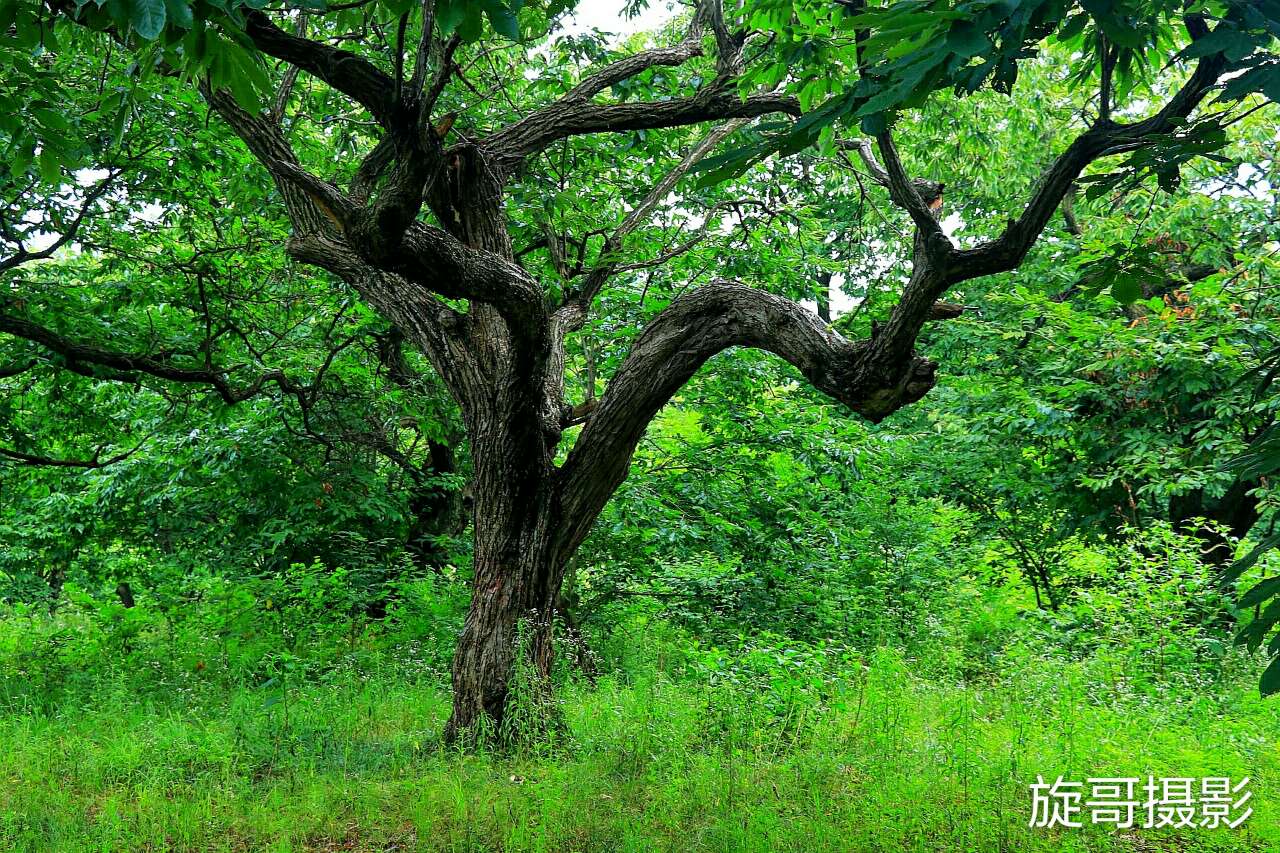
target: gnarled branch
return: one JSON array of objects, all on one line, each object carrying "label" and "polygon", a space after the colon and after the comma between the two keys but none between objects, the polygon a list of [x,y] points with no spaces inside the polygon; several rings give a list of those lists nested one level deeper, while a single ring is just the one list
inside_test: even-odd
[{"label": "gnarled branch", "polygon": [[[1171,132],[1197,108],[1228,67],[1227,59],[1219,53],[1201,57],[1189,79],[1155,115],[1141,121],[1120,125],[1103,117],[1074,140],[1041,177],[1037,187],[1021,214],[1010,222],[999,237],[972,249],[956,252],[946,279],[948,285],[981,276],[1009,271],[1020,264],[1087,165],[1104,156],[1134,149],[1153,137]],[[1208,34],[1200,19],[1188,19],[1188,30],[1194,41]]]},{"label": "gnarled branch", "polygon": [[577,135],[662,128],[741,118],[753,118],[780,112],[797,118],[802,113],[795,98],[772,93],[760,93],[741,98],[729,80],[720,85],[689,97],[657,102],[599,104],[587,101],[557,101],[494,133],[480,144],[508,163],[515,163],[544,149],[555,141]]},{"label": "gnarled branch", "polygon": [[832,331],[815,314],[790,299],[736,283],[721,281],[698,288],[674,301],[645,328],[618,369],[560,471],[565,518],[578,526],[566,533],[564,546],[570,553],[585,536],[592,520],[627,472],[632,454],[653,416],[709,358],[732,346],[750,346],[770,351],[794,365],[817,388],[875,422],[925,394],[934,382],[934,364],[924,359],[915,359],[906,371],[882,372],[873,361],[873,342],[852,342]]},{"label": "gnarled branch", "polygon": [[396,81],[360,55],[288,33],[277,26],[265,12],[245,9],[245,31],[256,48],[266,54],[289,63],[312,75],[361,104],[382,124],[389,128],[396,124]]}]

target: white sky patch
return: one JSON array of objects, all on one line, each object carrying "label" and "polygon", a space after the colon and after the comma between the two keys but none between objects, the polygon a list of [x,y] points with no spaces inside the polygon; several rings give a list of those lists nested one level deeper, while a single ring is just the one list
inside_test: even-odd
[{"label": "white sky patch", "polygon": [[75,174],[76,182],[82,187],[88,187],[105,179],[109,175],[109,171],[105,169],[97,169],[88,168],[79,170]]},{"label": "white sky patch", "polygon": [[[130,214],[131,221],[158,224],[167,210],[163,205],[153,202],[145,202]],[[28,235],[25,241],[25,250],[31,252],[40,252],[48,248],[61,237],[61,232],[39,230]],[[105,169],[86,168],[75,171],[73,176],[76,184],[79,188],[87,190],[107,178],[110,173]],[[42,227],[45,223],[45,213],[40,210],[29,210],[24,216],[24,222]],[[72,197],[67,194],[73,189],[64,183],[53,194],[64,200]],[[62,251],[81,252],[80,244],[72,240]],[[114,200],[119,201],[122,197],[118,191],[113,190],[109,195]],[[104,203],[100,199],[98,208]],[[77,197],[75,203],[80,203]]]},{"label": "white sky patch", "polygon": [[1243,163],[1238,168],[1233,181],[1222,179],[1216,179],[1208,182],[1200,191],[1209,195],[1222,195],[1240,198],[1250,198],[1266,201],[1271,199],[1273,194],[1271,185],[1265,178],[1259,177],[1264,174],[1264,170],[1251,163]]},{"label": "white sky patch", "polygon": [[941,227],[946,236],[954,240],[955,232],[966,224],[958,212],[952,212],[941,221]]},{"label": "white sky patch", "polygon": [[615,34],[616,41],[638,32],[658,30],[676,15],[676,6],[668,0],[651,0],[650,5],[634,18],[628,18],[624,13],[624,3],[620,0],[581,0],[566,22],[564,33],[577,35],[595,29]]}]

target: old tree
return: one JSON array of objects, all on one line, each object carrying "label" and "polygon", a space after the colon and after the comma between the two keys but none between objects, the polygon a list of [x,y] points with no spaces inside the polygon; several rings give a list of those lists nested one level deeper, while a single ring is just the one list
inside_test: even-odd
[{"label": "old tree", "polygon": [[[255,350],[254,368],[221,360],[237,329],[208,322],[181,346],[78,340],[66,325],[34,316],[17,273],[63,250],[91,253],[93,218],[127,203],[130,174],[148,158],[175,165],[195,142],[230,131],[272,182],[259,188],[263,216],[288,221],[287,257],[358,299],[427,360],[459,411],[472,463],[474,574],[471,605],[454,658],[452,736],[503,716],[516,653],[544,678],[552,666],[551,620],[568,563],[622,479],[651,419],[710,358],[731,347],[760,347],[791,363],[816,389],[875,422],[926,395],[938,368],[916,345],[925,325],[963,310],[940,298],[967,280],[1015,270],[1083,178],[1103,189],[1152,176],[1172,191],[1182,162],[1221,146],[1224,127],[1280,90],[1280,73],[1268,48],[1280,28],[1276,2],[933,0],[929,2],[759,2],[727,8],[712,0],[683,9],[663,34],[618,45],[558,30],[566,9],[489,0],[277,4],[168,0],[86,3],[9,1],[0,4],[6,73],[0,141],[8,145],[0,331],[53,358],[54,365],[106,382],[156,381],[211,388],[228,404],[271,392],[307,408],[316,388]],[[904,235],[905,275],[888,274],[878,288],[894,296],[867,338],[847,339],[802,302],[781,294],[768,258],[719,257],[704,250],[729,231],[768,221],[751,181],[811,179],[796,153],[817,150],[875,195],[885,192],[913,233]],[[965,203],[929,173],[930,154],[894,134],[897,117],[929,99],[1013,88],[1021,65],[1050,50],[1077,85],[1078,101],[1065,122],[1071,141],[1049,152],[1020,209],[964,212],[999,219],[992,237],[963,244],[949,237],[939,217]],[[235,159],[202,163],[212,195],[246,178]],[[629,340],[624,359],[595,360],[591,340]],[[216,199],[185,207],[188,217],[216,213]],[[66,137],[96,120],[98,128],[83,145]],[[208,256],[237,239],[216,229]],[[648,290],[662,269],[683,279]],[[530,643],[514,643],[521,623],[533,626]],[[59,461],[10,451],[10,456],[33,464]],[[705,262],[678,266],[696,248]],[[1094,288],[1130,286],[1098,278]]]}]

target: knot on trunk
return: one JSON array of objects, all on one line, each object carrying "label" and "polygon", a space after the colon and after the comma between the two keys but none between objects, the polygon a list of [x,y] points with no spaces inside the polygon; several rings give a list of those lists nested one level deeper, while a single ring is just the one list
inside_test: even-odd
[{"label": "knot on trunk", "polygon": [[930,359],[912,354],[905,364],[885,366],[858,360],[833,376],[828,382],[816,385],[871,422],[878,423],[899,409],[912,404],[924,397],[935,386],[937,364]]}]

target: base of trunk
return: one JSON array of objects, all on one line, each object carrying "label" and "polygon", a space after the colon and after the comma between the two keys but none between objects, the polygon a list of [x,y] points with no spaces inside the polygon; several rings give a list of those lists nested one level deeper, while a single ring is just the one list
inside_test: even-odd
[{"label": "base of trunk", "polygon": [[455,655],[453,677],[453,712],[442,734],[446,743],[469,746],[481,743],[509,747],[547,741],[563,729],[563,718],[551,680],[553,641],[550,620],[531,613],[519,619],[508,629],[505,625],[487,623],[482,617],[484,610],[473,605]]}]

